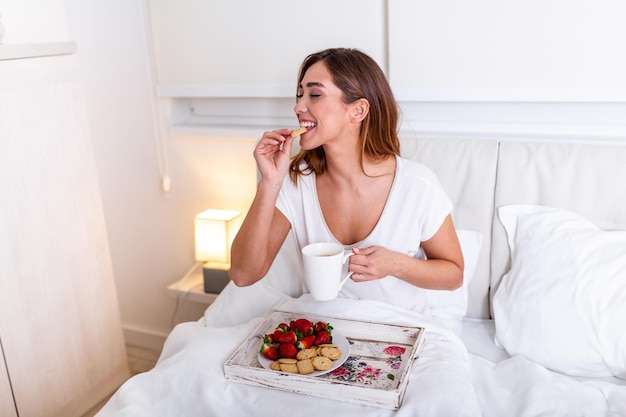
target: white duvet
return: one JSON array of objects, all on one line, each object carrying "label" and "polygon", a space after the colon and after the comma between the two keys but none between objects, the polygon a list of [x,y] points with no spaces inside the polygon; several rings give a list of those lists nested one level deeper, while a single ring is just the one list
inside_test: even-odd
[{"label": "white duvet", "polygon": [[280,306],[283,310],[306,312],[403,325],[418,325],[426,328],[426,337],[422,354],[413,365],[402,407],[396,411],[291,393],[226,381],[224,377],[223,364],[244,339],[251,334],[262,318],[254,319],[247,323],[230,327],[206,327],[202,321],[180,324],[169,335],[158,363],[153,370],[133,377],[120,388],[97,416],[169,417],[178,416],[266,416],[271,417],[305,415],[317,416],[334,415],[345,417],[390,416],[404,417],[489,416],[499,417],[510,416],[626,416],[626,386],[604,381],[581,381],[551,372],[539,365],[517,356],[495,364],[468,353],[461,339],[452,331],[414,312],[379,302],[341,299],[320,303],[306,295],[296,299],[291,299]]}]

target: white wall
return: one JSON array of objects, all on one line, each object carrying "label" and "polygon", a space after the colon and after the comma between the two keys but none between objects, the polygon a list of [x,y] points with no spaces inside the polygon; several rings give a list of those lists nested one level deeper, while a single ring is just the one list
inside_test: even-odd
[{"label": "white wall", "polygon": [[[143,22],[144,5],[142,0],[114,0],[100,1],[64,0],[72,39],[76,39],[81,78],[84,82],[88,111],[114,269],[123,324],[127,342],[158,346],[171,329],[176,302],[166,294],[166,286],[182,277],[193,262],[193,216],[208,207],[230,207],[244,210],[250,203],[250,195],[256,180],[252,151],[253,142],[207,142],[164,139],[160,149],[158,142],[159,129],[154,104]],[[187,301],[174,318],[174,322],[197,319],[206,307]],[[172,184],[171,192],[166,194],[160,189],[164,166],[168,166]],[[225,195],[215,184],[226,179],[232,184],[231,190],[243,190],[242,194]],[[160,163],[164,154],[167,164]]]}]

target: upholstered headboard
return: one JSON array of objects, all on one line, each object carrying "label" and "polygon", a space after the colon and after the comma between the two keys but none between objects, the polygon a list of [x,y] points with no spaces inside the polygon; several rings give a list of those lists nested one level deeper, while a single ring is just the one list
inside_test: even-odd
[{"label": "upholstered headboard", "polygon": [[626,143],[605,144],[553,142],[527,142],[450,139],[421,139],[405,141],[403,153],[406,157],[420,161],[433,169],[455,204],[453,215],[457,228],[474,230],[483,233],[483,245],[477,269],[469,288],[469,298],[468,316],[486,318],[491,316],[490,300],[509,266],[510,256],[505,232],[497,217],[497,207],[510,204],[536,204],[557,207],[576,212],[605,230],[626,230]]},{"label": "upholstered headboard", "polygon": [[[557,207],[577,213],[604,230],[626,230],[626,144],[584,144],[516,142],[502,142],[500,146],[498,169],[495,197],[495,207],[511,204],[534,204]],[[495,221],[492,238],[491,271],[491,282],[492,292],[497,288],[502,277],[508,268],[509,254],[505,231],[499,221]]]},{"label": "upholstered headboard", "polygon": [[489,317],[490,255],[494,196],[498,150],[498,141],[477,140],[418,139],[420,140],[405,140],[402,144],[402,152],[404,157],[418,161],[433,169],[452,200],[454,205],[453,218],[457,229],[467,229],[479,232],[483,235],[482,246],[476,271],[469,287],[468,316],[485,318]]}]

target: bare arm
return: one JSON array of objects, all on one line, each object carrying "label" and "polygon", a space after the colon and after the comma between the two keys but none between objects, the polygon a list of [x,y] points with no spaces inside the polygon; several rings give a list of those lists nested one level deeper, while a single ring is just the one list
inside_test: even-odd
[{"label": "bare arm", "polygon": [[254,154],[261,176],[261,180],[258,185],[255,198],[247,215],[233,242],[231,250],[231,277],[234,283],[239,286],[246,286],[254,284],[266,274],[286,237],[291,226],[282,213],[275,208],[276,203],[283,180],[288,171],[291,146],[293,139],[288,134],[292,131],[286,128],[272,132],[265,132],[255,149]]},{"label": "bare arm", "polygon": [[405,254],[394,252],[379,246],[375,246],[354,250],[355,254],[350,260],[350,270],[354,272],[351,278],[355,281],[365,281],[377,279],[391,275],[422,288],[453,290],[461,286],[463,281],[464,259],[451,216],[447,216],[436,234],[430,240],[421,243],[428,260],[417,259]]}]

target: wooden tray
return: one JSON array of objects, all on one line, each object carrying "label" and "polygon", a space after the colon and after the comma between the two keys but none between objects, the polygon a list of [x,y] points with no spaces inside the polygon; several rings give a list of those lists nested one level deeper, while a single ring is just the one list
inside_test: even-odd
[{"label": "wooden tray", "polygon": [[[224,365],[225,378],[231,381],[297,393],[392,409],[400,408],[408,382],[410,370],[421,351],[423,340],[424,328],[392,325],[369,322],[364,322],[311,314],[272,310],[254,331],[231,356]],[[317,376],[311,376],[279,372],[263,368],[258,361],[258,352],[262,340],[257,336],[272,332],[279,323],[288,322],[304,316],[313,322],[322,321],[330,323],[334,330],[347,338],[350,344],[350,356],[342,366],[329,374]]]}]

